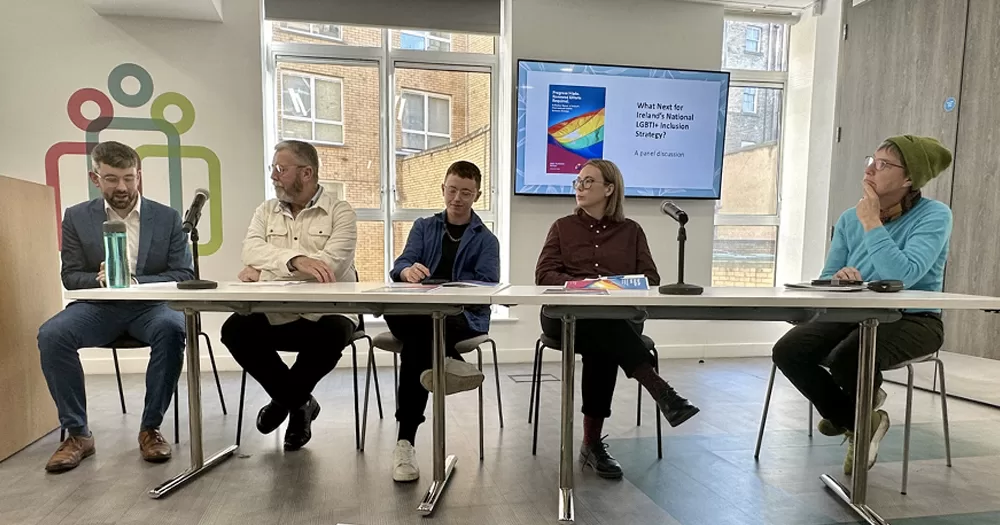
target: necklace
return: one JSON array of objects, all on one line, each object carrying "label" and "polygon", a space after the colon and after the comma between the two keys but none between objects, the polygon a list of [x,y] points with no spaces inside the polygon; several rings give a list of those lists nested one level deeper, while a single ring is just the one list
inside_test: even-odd
[{"label": "necklace", "polygon": [[446,228],[445,232],[447,237],[453,242],[460,242],[460,238],[457,238],[452,235],[450,231]]}]

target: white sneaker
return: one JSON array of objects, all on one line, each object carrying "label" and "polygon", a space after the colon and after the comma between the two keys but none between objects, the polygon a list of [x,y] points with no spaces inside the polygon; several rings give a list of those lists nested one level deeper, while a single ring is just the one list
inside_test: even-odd
[{"label": "white sneaker", "polygon": [[[445,392],[447,396],[455,393],[477,389],[483,383],[485,376],[476,366],[461,360],[450,358],[445,358],[445,366],[446,385]],[[421,372],[420,381],[422,385],[427,391],[432,392],[433,380],[432,369]]]},{"label": "white sneaker", "polygon": [[393,480],[397,482],[411,482],[419,479],[419,468],[416,461],[414,448],[410,442],[406,440],[399,440],[396,445],[393,454]]},{"label": "white sneaker", "polygon": [[881,408],[884,404],[887,398],[887,393],[884,389],[880,388],[874,395],[873,404],[873,410],[877,410]]}]

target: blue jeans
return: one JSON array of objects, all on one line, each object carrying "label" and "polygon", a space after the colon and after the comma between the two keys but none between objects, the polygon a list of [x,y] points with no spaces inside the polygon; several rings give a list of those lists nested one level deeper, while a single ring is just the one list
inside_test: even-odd
[{"label": "blue jeans", "polygon": [[126,333],[136,339],[150,344],[151,351],[146,373],[146,395],[140,430],[159,428],[170,403],[183,365],[185,342],[185,325],[183,313],[171,309],[163,303],[107,302],[77,302],[71,304],[39,327],[38,339],[42,369],[52,396],[56,404],[61,426],[71,435],[89,435],[86,410],[86,396],[84,374],[78,352],[80,348],[105,346]]}]

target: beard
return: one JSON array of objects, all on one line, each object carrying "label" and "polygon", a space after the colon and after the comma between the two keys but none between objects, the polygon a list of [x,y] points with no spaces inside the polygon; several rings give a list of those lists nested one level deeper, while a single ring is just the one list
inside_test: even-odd
[{"label": "beard", "polygon": [[292,183],[290,188],[285,187],[279,183],[274,184],[275,193],[278,199],[282,202],[289,203],[293,203],[296,199],[300,197],[303,190],[303,185],[301,179],[297,177]]},{"label": "beard", "polygon": [[129,210],[134,204],[137,197],[137,193],[135,194],[124,192],[115,192],[105,197],[110,206],[114,209],[119,210]]}]

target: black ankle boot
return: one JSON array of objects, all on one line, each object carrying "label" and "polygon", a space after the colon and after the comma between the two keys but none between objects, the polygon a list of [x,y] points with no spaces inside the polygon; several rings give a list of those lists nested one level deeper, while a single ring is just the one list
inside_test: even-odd
[{"label": "black ankle boot", "polygon": [[661,411],[671,427],[676,427],[683,423],[698,413],[700,409],[691,404],[688,400],[678,395],[672,388],[668,388],[660,395],[656,401]]},{"label": "black ankle boot", "polygon": [[601,440],[591,444],[584,443],[581,447],[580,458],[584,465],[592,467],[599,477],[610,479],[620,479],[624,475],[620,464],[608,451],[608,445],[604,443],[603,438]]}]

